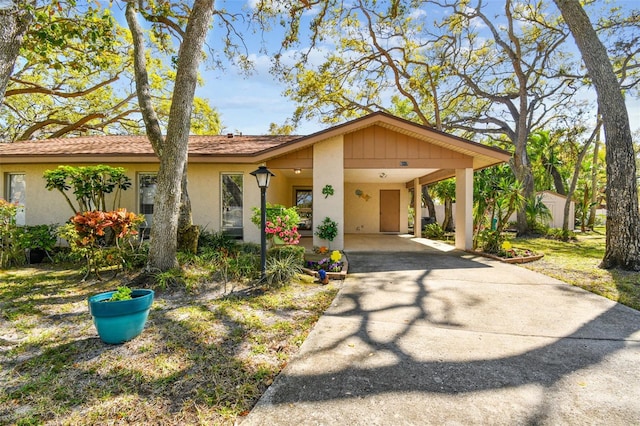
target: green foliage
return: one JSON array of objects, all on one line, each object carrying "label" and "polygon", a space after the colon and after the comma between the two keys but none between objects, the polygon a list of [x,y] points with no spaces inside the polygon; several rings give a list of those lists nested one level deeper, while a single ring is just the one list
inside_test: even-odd
[{"label": "green foliage", "polygon": [[269,249],[267,254],[268,258],[274,257],[277,258],[283,258],[292,256],[298,260],[300,264],[304,264],[304,257],[305,251],[304,247],[296,245],[282,245],[278,246],[275,246]]},{"label": "green foliage", "polygon": [[117,291],[113,293],[111,297],[108,301],[118,301],[131,300],[132,296],[131,295],[132,291],[129,287],[125,286],[118,286]]},{"label": "green foliage", "polygon": [[444,236],[444,231],[441,226],[437,223],[426,224],[421,235],[426,238],[435,239],[442,239]]},{"label": "green foliage", "polygon": [[17,209],[16,205],[0,198],[0,268],[6,268],[12,265],[22,265],[25,261],[24,252],[17,241],[17,236],[18,230],[15,221],[15,217]]},{"label": "green foliage", "polygon": [[497,230],[482,230],[479,235],[479,244],[482,248],[483,251],[487,253],[498,254],[502,251],[502,245],[506,239],[505,235],[501,232]]},{"label": "green foliage", "polygon": [[20,246],[25,249],[41,249],[49,252],[53,250],[57,242],[57,238],[55,232],[57,225],[46,225],[37,225],[18,227],[17,240]]},{"label": "green foliage", "polygon": [[[126,190],[131,186],[131,180],[125,173],[125,169],[121,167],[113,167],[105,165],[97,165],[95,166],[60,166],[56,169],[45,171],[43,175],[46,181],[46,189],[51,190],[58,190],[64,197],[74,214],[94,210],[107,211],[106,195],[115,191],[111,210],[115,210],[119,206],[121,191]],[[70,189],[75,197],[77,205],[73,204],[67,193]]]},{"label": "green foliage", "polygon": [[178,268],[174,268],[166,271],[159,272],[154,275],[154,279],[156,283],[156,288],[160,290],[166,290],[179,287],[184,281],[183,273],[182,269]]},{"label": "green foliage", "polygon": [[238,244],[236,240],[221,231],[215,232],[204,230],[199,234],[198,247],[199,253],[211,251],[209,250],[218,251],[223,250],[229,252],[237,250]]},{"label": "green foliage", "polygon": [[[276,222],[278,217],[280,217],[283,223],[283,225],[290,229],[297,227],[300,220],[297,210],[295,206],[287,208],[279,204],[273,204],[267,203],[266,216],[267,222]],[[261,215],[260,208],[254,207],[252,210],[252,215],[251,220],[259,229],[261,225]]]},{"label": "green foliage", "polygon": [[[140,110],[135,94],[133,61],[130,52],[131,46],[130,33],[113,18],[111,8],[89,1],[55,1],[39,3],[33,10],[34,21],[27,32],[4,100],[7,107],[0,110],[0,135],[8,141],[97,134],[144,134],[144,124],[139,118]],[[175,71],[171,66],[171,52],[163,56],[160,40],[150,36],[147,45],[151,51],[148,59],[152,95],[157,102],[158,117],[163,127],[167,124]],[[190,134],[218,134],[221,128],[219,114],[211,107],[206,99],[194,98]]]},{"label": "green foliage", "polygon": [[[278,244],[299,244],[300,235],[298,232],[298,226],[300,219],[295,206],[287,208],[278,204],[268,204],[266,212],[266,226],[264,230],[266,234],[267,240],[272,240]],[[260,208],[253,208],[251,221],[259,228],[261,227],[261,213]]]},{"label": "green foliage", "polygon": [[266,270],[266,283],[269,287],[278,288],[290,283],[293,278],[298,274],[302,272],[302,264],[295,253],[291,253],[283,256],[272,256],[267,259]]},{"label": "green foliage", "polygon": [[537,195],[534,197],[526,200],[525,211],[529,228],[533,230],[545,230],[547,222],[552,219],[552,215],[549,209],[542,201],[543,195]]},{"label": "green foliage", "polygon": [[551,228],[546,231],[545,237],[551,239],[563,241],[567,242],[568,241],[577,241],[577,235],[574,231],[568,230],[564,230],[560,228]]},{"label": "green foliage", "polygon": [[321,238],[330,242],[334,240],[338,233],[338,224],[334,221],[329,218],[330,217],[326,217],[321,224],[317,226],[317,230],[315,234]]},{"label": "green foliage", "polygon": [[476,173],[474,183],[474,247],[480,246],[480,240],[489,241],[489,247],[493,247],[493,242],[498,240],[497,236],[491,237],[479,235],[487,230],[496,230],[499,236],[509,225],[508,220],[513,213],[524,205],[525,201],[522,184],[516,180],[508,166],[504,165],[482,170]]}]

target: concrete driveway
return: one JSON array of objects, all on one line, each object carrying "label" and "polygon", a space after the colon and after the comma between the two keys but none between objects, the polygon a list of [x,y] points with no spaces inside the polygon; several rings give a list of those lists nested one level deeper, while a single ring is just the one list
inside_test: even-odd
[{"label": "concrete driveway", "polygon": [[518,267],[455,251],[447,253],[407,240],[407,251],[397,247],[388,252],[348,252],[350,273],[331,308],[323,315],[303,345],[298,356],[290,362],[242,424],[247,425],[425,425],[514,424],[573,425],[595,424],[622,425],[640,424],[640,312],[534,272]]}]

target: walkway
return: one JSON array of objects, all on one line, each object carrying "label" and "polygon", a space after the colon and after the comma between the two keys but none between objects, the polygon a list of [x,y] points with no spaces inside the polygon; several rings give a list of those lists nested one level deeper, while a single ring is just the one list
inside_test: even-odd
[{"label": "walkway", "polygon": [[350,274],[333,304],[317,324],[300,350],[241,425],[346,425],[591,424],[640,424],[640,312],[526,269],[454,251],[447,253],[405,239],[388,252],[348,252]]}]

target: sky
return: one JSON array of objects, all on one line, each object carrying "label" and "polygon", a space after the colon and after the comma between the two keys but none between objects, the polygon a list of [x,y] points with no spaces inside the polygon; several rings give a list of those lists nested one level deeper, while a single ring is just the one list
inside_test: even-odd
[{"label": "sky", "polygon": [[[205,64],[201,69],[201,76],[205,85],[197,89],[196,95],[208,99],[211,105],[218,110],[224,128],[222,133],[232,132],[247,135],[267,134],[271,123],[282,124],[293,115],[295,104],[282,94],[286,87],[268,72],[272,58],[260,52],[261,43],[265,43],[266,48],[272,53],[280,48],[282,33],[268,33],[262,36],[256,35],[245,37],[250,56],[254,61],[255,67],[251,76],[246,76],[231,65],[224,70],[212,69]],[[628,104],[632,129],[640,128],[640,101],[631,99]],[[249,7],[254,0],[232,0],[222,1],[218,0],[216,6],[222,5],[230,11],[240,11],[244,8]],[[310,134],[325,129],[327,125],[314,121],[302,123],[296,130],[296,134]],[[208,43],[214,47],[221,36],[219,28],[215,28],[208,38]],[[485,0],[489,7],[504,7],[504,0]],[[636,0],[617,0],[616,3],[630,8],[636,5]],[[114,10],[117,20],[122,18],[121,11]],[[586,96],[595,100],[595,91]]]}]

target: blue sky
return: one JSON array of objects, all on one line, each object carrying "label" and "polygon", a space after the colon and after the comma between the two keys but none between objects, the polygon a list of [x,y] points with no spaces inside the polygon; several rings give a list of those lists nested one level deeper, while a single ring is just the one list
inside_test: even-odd
[{"label": "blue sky", "polygon": [[[293,102],[283,96],[284,86],[269,74],[270,57],[259,51],[262,42],[271,53],[280,49],[281,33],[274,32],[263,35],[250,35],[245,37],[251,58],[254,59],[255,69],[251,76],[246,76],[232,66],[228,66],[223,70],[203,66],[201,76],[206,84],[197,90],[197,96],[209,99],[211,105],[219,111],[225,132],[240,132],[246,135],[268,133],[270,123],[283,124],[287,118],[291,117],[295,108]],[[629,100],[628,104],[632,130],[640,127],[640,100]],[[232,0],[222,1],[218,0],[215,6],[237,11],[250,6],[251,0]],[[296,131],[297,134],[309,134],[324,129],[326,125],[316,122],[303,122]],[[209,36],[208,43],[215,48],[217,40],[221,39],[220,30],[216,27]],[[619,0],[615,3],[631,8],[636,5],[635,0]],[[504,7],[504,0],[487,0],[489,6]],[[117,19],[122,18],[121,11],[114,10]],[[591,93],[588,97],[595,100],[595,93]]]}]

